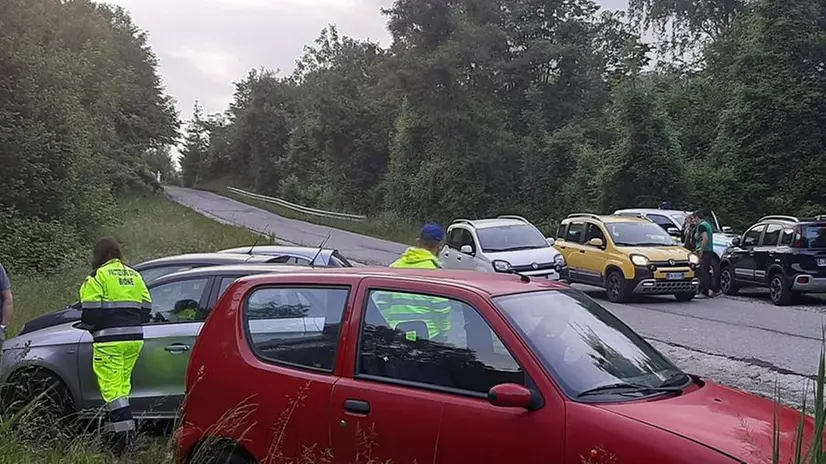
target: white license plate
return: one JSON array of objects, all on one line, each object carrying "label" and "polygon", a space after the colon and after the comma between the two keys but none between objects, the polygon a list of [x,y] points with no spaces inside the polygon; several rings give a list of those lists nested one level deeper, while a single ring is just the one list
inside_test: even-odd
[{"label": "white license plate", "polygon": [[678,272],[673,272],[671,273],[667,273],[666,277],[668,281],[669,280],[683,280],[684,278],[684,273]]},{"label": "white license plate", "polygon": [[825,267],[826,267],[826,258],[818,258],[817,261],[818,266]]}]

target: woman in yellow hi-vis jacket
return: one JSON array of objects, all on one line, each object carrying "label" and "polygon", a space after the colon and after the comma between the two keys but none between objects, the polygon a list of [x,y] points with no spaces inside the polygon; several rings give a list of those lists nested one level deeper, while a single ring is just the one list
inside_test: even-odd
[{"label": "woman in yellow hi-vis jacket", "polygon": [[143,335],[142,322],[147,321],[151,308],[151,296],[140,274],[124,264],[119,243],[113,237],[105,237],[98,241],[94,248],[92,265],[94,269],[80,287],[80,300],[82,307],[82,322],[84,327],[91,332],[93,339],[93,370],[96,375],[101,395],[106,404],[108,415],[106,429],[114,454],[123,454],[133,443],[135,436],[135,425],[128,399],[131,392],[131,375],[143,345]]}]

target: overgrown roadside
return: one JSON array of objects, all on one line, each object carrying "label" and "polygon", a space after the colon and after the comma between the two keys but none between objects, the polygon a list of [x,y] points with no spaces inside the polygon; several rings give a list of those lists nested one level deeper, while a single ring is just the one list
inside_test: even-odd
[{"label": "overgrown roadside", "polygon": [[407,219],[395,214],[387,213],[381,213],[376,216],[367,215],[367,219],[363,221],[354,221],[316,216],[294,211],[269,202],[253,199],[239,195],[227,190],[228,184],[220,182],[213,182],[197,186],[198,189],[211,192],[246,204],[260,208],[286,218],[299,220],[387,240],[398,243],[411,243],[418,234],[420,225],[415,224]]},{"label": "overgrown roadside", "polygon": [[[247,244],[255,240],[255,234],[242,228],[221,224],[173,202],[160,195],[147,193],[118,201],[119,222],[104,227],[104,233],[113,235],[122,243],[127,262],[135,263],[162,256],[191,252],[207,252]],[[94,434],[71,439],[58,439],[48,436],[39,437],[35,440],[24,440],[20,438],[21,427],[25,429],[27,424],[12,425],[0,419],[0,464],[14,464],[27,462],[72,464],[113,463],[112,457],[99,451],[98,440]],[[15,302],[15,316],[10,328],[10,336],[14,335],[25,321],[75,301],[80,282],[89,269],[82,261],[56,268],[53,273],[43,273],[31,275],[11,275]],[[141,450],[131,458],[121,462],[148,463],[161,463],[172,462],[172,449],[167,439],[145,436],[142,440]],[[90,253],[84,249],[81,254]]]}]

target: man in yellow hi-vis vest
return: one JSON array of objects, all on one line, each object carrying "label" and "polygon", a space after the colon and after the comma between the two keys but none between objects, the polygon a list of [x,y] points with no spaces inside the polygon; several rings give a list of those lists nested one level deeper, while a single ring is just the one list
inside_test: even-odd
[{"label": "man in yellow hi-vis vest", "polygon": [[[409,293],[381,292],[382,297],[376,303],[381,309],[382,314],[393,329],[402,322],[421,321],[427,324],[429,339],[435,341],[444,341],[451,327],[451,308],[450,301],[444,298]],[[442,267],[437,257],[439,251],[445,238],[445,231],[436,223],[427,223],[421,230],[416,246],[407,248],[400,258],[393,262],[389,267],[400,268],[410,268],[441,269]],[[415,333],[407,333],[408,338],[414,337]]]},{"label": "man in yellow hi-vis vest", "polygon": [[151,310],[151,296],[140,274],[124,264],[119,243],[113,237],[105,237],[98,241],[94,248],[92,265],[94,269],[80,287],[80,300],[82,307],[81,321],[84,327],[91,332],[93,339],[93,370],[97,378],[101,395],[106,404],[108,415],[107,433],[111,441],[112,451],[118,455],[123,454],[135,440],[135,425],[128,398],[131,392],[131,375],[143,345],[143,334],[142,323],[148,321]]}]

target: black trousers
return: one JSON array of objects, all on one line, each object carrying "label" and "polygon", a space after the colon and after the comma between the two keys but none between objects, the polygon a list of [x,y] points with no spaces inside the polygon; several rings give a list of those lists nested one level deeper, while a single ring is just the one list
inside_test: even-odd
[{"label": "black trousers", "polygon": [[714,292],[719,292],[719,270],[715,265],[712,251],[704,251],[700,257],[699,276],[699,293],[708,295],[709,291]]}]

